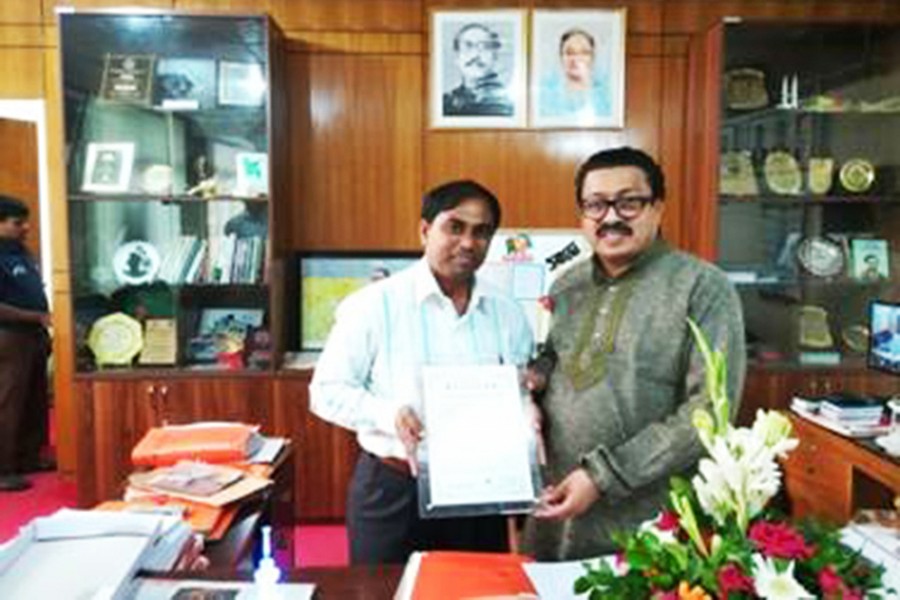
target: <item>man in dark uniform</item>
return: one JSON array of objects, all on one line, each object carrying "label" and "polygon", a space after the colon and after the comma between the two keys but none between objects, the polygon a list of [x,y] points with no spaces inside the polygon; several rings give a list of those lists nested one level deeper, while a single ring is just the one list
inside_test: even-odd
[{"label": "man in dark uniform", "polygon": [[461,84],[443,96],[443,116],[511,116],[513,112],[513,105],[504,82],[502,82],[496,70],[497,54],[501,44],[498,34],[481,23],[470,23],[463,26],[456,34],[453,41],[453,49],[456,54],[456,62],[462,80]]},{"label": "man in dark uniform", "polygon": [[20,491],[29,488],[31,483],[21,474],[41,469],[40,450],[46,438],[48,405],[46,368],[49,351],[49,340],[46,329],[50,322],[48,304],[40,274],[24,243],[29,230],[29,210],[22,202],[0,194],[0,492]]}]

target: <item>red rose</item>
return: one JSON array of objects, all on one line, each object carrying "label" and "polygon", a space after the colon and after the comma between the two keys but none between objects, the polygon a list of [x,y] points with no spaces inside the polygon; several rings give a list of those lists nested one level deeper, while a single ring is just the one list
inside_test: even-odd
[{"label": "red rose", "polygon": [[656,524],[657,528],[661,531],[677,531],[680,527],[680,522],[677,514],[673,511],[663,511],[660,516]]},{"label": "red rose", "polygon": [[848,587],[832,565],[828,565],[818,572],[818,583],[822,593],[823,597],[832,600],[863,600],[864,596],[860,590],[851,589]]},{"label": "red rose", "polygon": [[729,593],[742,591],[751,593],[755,590],[753,580],[743,572],[740,566],[734,563],[727,563],[717,572],[717,580],[720,597],[727,597]]},{"label": "red rose", "polygon": [[758,521],[751,526],[748,536],[764,556],[791,559],[803,559],[811,557],[814,553],[814,549],[808,545],[801,534],[787,524],[762,521]]}]

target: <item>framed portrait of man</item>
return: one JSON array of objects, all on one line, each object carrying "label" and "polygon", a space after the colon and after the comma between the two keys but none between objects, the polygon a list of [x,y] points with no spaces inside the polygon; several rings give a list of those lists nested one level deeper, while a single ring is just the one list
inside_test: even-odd
[{"label": "framed portrait of man", "polygon": [[530,122],[533,127],[550,128],[624,128],[626,8],[614,9],[566,10],[534,10],[532,15],[530,97]]},{"label": "framed portrait of man", "polygon": [[524,127],[526,120],[524,11],[515,9],[468,11],[433,11],[431,16],[430,93],[431,126],[437,128],[509,128]]}]

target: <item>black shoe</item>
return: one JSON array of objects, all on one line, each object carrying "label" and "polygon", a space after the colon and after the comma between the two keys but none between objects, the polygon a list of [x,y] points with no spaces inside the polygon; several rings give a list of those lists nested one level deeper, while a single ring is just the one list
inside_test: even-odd
[{"label": "black shoe", "polygon": [[32,484],[27,479],[20,475],[8,475],[6,476],[0,476],[0,492],[10,492],[23,491],[31,488]]}]

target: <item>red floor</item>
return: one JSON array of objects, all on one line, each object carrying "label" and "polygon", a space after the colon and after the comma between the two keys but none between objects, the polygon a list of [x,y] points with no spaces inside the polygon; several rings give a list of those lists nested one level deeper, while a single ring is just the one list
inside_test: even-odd
[{"label": "red floor", "polygon": [[[76,507],[76,492],[74,484],[64,482],[53,472],[28,476],[34,485],[30,490],[23,492],[0,492],[0,543],[5,542],[16,534],[21,526],[36,517],[53,513],[61,507]],[[295,568],[315,566],[342,566],[348,564],[348,554],[345,528],[341,525],[312,525],[294,527],[295,555]]]}]

